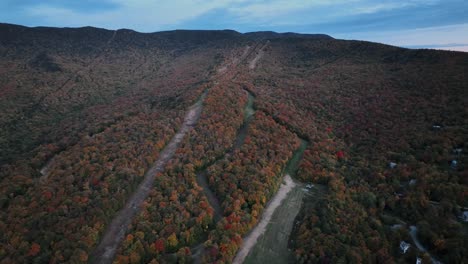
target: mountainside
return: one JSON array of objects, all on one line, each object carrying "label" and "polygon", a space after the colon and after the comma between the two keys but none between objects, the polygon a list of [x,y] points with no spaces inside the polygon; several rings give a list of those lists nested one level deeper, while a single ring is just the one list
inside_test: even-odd
[{"label": "mountainside", "polygon": [[[118,263],[231,262],[238,251],[248,246],[241,242],[259,222],[266,221],[262,215],[277,192],[281,192],[285,175],[291,174],[297,187],[290,194],[301,198],[299,213],[290,218],[285,238],[284,261],[303,263],[414,263],[418,257],[424,262],[468,263],[468,225],[461,217],[468,209],[468,53],[430,50],[410,50],[371,42],[338,40],[326,35],[265,32],[239,33],[235,31],[181,30],[152,33],[140,33],[126,29],[112,31],[98,28],[32,28],[0,23],[0,233],[0,263]],[[265,260],[272,256],[253,247],[248,253]],[[264,236],[280,229],[271,221]],[[411,245],[405,254],[399,247],[403,240]]]}]

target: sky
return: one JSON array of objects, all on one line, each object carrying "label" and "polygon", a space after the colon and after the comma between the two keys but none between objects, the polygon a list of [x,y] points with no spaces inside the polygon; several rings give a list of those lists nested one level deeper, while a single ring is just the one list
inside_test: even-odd
[{"label": "sky", "polygon": [[324,33],[336,38],[365,40],[412,48],[429,48],[468,51],[468,0],[462,0],[293,0],[121,0],[0,0],[0,22],[32,26],[74,27],[91,26],[112,29],[128,28],[141,32],[151,32],[178,29],[232,29],[241,32],[266,31],[309,33]]}]

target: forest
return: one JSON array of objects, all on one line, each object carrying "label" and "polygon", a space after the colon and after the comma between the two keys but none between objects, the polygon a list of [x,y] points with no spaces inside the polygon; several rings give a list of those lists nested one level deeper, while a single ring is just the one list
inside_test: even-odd
[{"label": "forest", "polygon": [[[288,243],[297,263],[415,263],[418,257],[422,262],[463,263],[468,262],[468,223],[460,218],[468,206],[468,88],[468,53],[405,49],[369,42],[339,40],[323,35],[279,34],[264,32],[243,34],[232,31],[172,31],[156,33],[140,33],[129,30],[34,28],[0,24],[0,233],[0,263],[94,263],[93,255],[112,220],[130,201],[132,195],[146,177],[154,177],[154,185],[138,210],[116,252],[112,263],[231,263],[243,244],[243,239],[258,224],[264,211],[282,183],[286,167],[304,138],[308,144],[293,180],[305,184],[315,184],[325,191],[318,196],[304,198]],[[182,140],[160,174],[146,175],[182,126],[188,109],[197,102],[202,104],[201,115]],[[412,245],[404,254],[400,248],[402,240]]]},{"label": "forest", "polygon": [[[463,76],[467,63],[459,54],[436,51],[402,51],[395,48],[366,43],[337,42],[334,46],[318,42],[277,40],[271,43],[270,56],[265,56],[263,64],[278,65],[270,68],[282,70],[252,74],[251,78],[256,95],[266,97],[260,107],[310,139],[311,143],[306,152],[297,176],[302,181],[326,185],[329,191],[321,201],[306,201],[297,219],[300,223],[292,235],[295,239],[291,246],[295,251],[298,262],[341,262],[360,263],[365,261],[376,262],[414,262],[417,255],[425,262],[431,263],[427,253],[419,252],[415,246],[404,256],[398,248],[400,241],[411,241],[407,226],[414,225],[420,230],[418,235],[422,243],[435,258],[444,263],[463,263],[467,258],[467,226],[459,218],[467,202],[466,142],[467,138],[466,81]],[[364,61],[362,53],[375,53],[373,57]],[[283,72],[295,77],[286,78]],[[331,52],[330,57],[319,56]],[[395,231],[391,226],[401,226]]]}]

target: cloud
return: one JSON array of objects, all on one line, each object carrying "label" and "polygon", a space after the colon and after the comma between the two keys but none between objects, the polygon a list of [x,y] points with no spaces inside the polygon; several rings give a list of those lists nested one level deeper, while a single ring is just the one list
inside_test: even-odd
[{"label": "cloud", "polygon": [[329,21],[334,21],[348,17],[373,14],[401,9],[429,6],[437,4],[441,0],[405,0],[393,1],[386,0],[382,1],[364,0],[311,0],[307,1],[301,0],[278,0],[262,1],[257,0],[241,5],[228,7],[229,12],[238,18],[237,23],[264,23],[268,22],[274,25],[290,25],[323,23]]},{"label": "cloud", "polygon": [[446,50],[451,51],[455,51],[468,52],[468,45],[464,46],[455,46],[457,47],[449,46],[443,46],[435,48],[433,49]]},{"label": "cloud", "polygon": [[91,13],[81,10],[75,10],[71,8],[59,7],[53,5],[41,4],[28,7],[24,11],[29,15],[41,19],[46,25],[81,26],[90,25],[112,29],[125,28],[131,28],[146,32],[161,30],[179,25],[185,21],[199,17],[208,12],[220,8],[225,8],[233,4],[245,2],[242,0],[221,0],[213,1],[191,0],[182,0],[178,1],[164,0],[159,1],[145,0],[130,1],[118,0],[111,0],[117,7],[97,13]]},{"label": "cloud", "polygon": [[398,46],[414,48],[431,48],[457,50],[466,51],[466,47],[468,42],[468,23],[464,24],[459,24],[444,26],[422,28],[407,30],[397,30],[377,32],[347,33],[349,34],[336,34],[335,37],[347,39],[361,39]]},{"label": "cloud", "polygon": [[397,9],[419,6],[423,6],[434,5],[441,1],[439,0],[412,0],[408,1],[396,1],[376,3],[362,3],[357,7],[351,10],[350,13],[354,15],[363,14],[372,14],[385,11],[389,11]]},{"label": "cloud", "polygon": [[[193,25],[202,24],[206,27],[216,28],[219,23],[235,29],[250,28],[268,29],[272,30],[289,27],[289,31],[296,31],[298,26],[335,23],[354,17],[363,17],[388,11],[432,5],[440,2],[440,0],[382,0],[378,1],[370,0],[211,0],[132,0],[104,0],[103,2],[107,9],[89,10],[95,9],[93,4],[87,3],[82,5],[72,4],[66,4],[62,1],[56,0],[46,0],[38,4],[32,0],[24,0],[29,2],[24,8],[23,15],[43,25],[56,26],[81,26],[90,25],[112,29],[123,28],[130,28],[146,32],[178,28],[194,28]],[[217,17],[211,13],[218,13]]]},{"label": "cloud", "polygon": [[464,47],[468,46],[468,43],[450,43],[448,44],[437,44],[419,45],[407,45],[403,47],[412,48],[449,48]]},{"label": "cloud", "polygon": [[321,21],[332,20],[340,16],[364,13],[371,13],[403,6],[412,5],[414,0],[409,4],[405,1],[393,3],[376,4],[369,0],[252,0],[218,0],[214,1],[196,0],[180,0],[176,1],[170,0],[135,0],[131,1],[121,0],[105,0],[112,8],[95,12],[73,6],[65,5],[50,0],[39,4],[31,4],[24,9],[26,15],[39,19],[48,25],[54,25],[61,24],[67,26],[78,26],[91,25],[113,29],[118,28],[129,27],[144,31],[153,31],[180,25],[184,22],[203,17],[206,13],[216,10],[222,10],[232,18],[232,24],[255,24],[260,23],[268,25],[295,25],[306,22],[311,23]]},{"label": "cloud", "polygon": [[239,17],[240,21],[245,22],[253,22],[259,19],[263,20],[276,19],[279,17],[314,7],[327,6],[348,2],[344,0],[328,0],[330,1],[322,0],[309,1],[295,0],[275,0],[273,1],[253,1],[248,4],[240,6],[235,7],[231,7],[227,10],[235,15]]},{"label": "cloud", "polygon": [[379,12],[397,9],[403,8],[407,7],[411,5],[410,3],[405,3],[401,2],[401,3],[396,2],[394,3],[381,3],[373,5],[363,6],[358,7],[354,9],[351,13],[354,15],[359,14],[371,14]]}]

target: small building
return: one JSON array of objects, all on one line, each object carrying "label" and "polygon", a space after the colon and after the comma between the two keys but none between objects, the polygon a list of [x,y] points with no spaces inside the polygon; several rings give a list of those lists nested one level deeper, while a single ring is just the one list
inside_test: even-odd
[{"label": "small building", "polygon": [[392,170],[393,169],[397,166],[397,163],[391,162],[390,161],[389,166]]},{"label": "small building", "polygon": [[452,160],[450,164],[452,165],[449,165],[453,168],[456,168],[458,163],[457,160]]},{"label": "small building", "polygon": [[417,264],[422,264],[422,259],[418,257],[417,256],[416,263]]},{"label": "small building", "polygon": [[411,245],[408,243],[404,241],[401,241],[400,244],[400,249],[404,255],[407,251],[408,251]]},{"label": "small building", "polygon": [[307,183],[309,184],[306,184],[306,188],[309,189],[311,189],[315,186],[311,183]]},{"label": "small building", "polygon": [[403,228],[403,225],[401,224],[395,224],[390,226],[391,230],[397,230]]},{"label": "small building", "polygon": [[464,211],[461,215],[461,217],[462,221],[467,222],[468,222],[468,211]]},{"label": "small building", "polygon": [[439,130],[443,127],[442,126],[438,124],[434,124],[432,127],[433,130]]},{"label": "small building", "polygon": [[412,186],[416,184],[417,180],[416,179],[412,179],[409,181],[409,185],[410,185]]},{"label": "small building", "polygon": [[454,150],[453,148],[453,153],[459,155],[461,154],[463,150],[461,149],[463,148],[455,148]]}]

